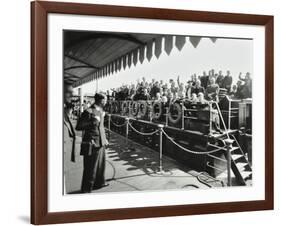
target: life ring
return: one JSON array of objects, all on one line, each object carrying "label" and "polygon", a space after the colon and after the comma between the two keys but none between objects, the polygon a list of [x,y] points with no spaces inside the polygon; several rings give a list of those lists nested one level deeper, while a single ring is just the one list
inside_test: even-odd
[{"label": "life ring", "polygon": [[159,119],[161,116],[163,111],[162,104],[161,102],[157,101],[155,101],[152,106],[152,115],[153,119]]},{"label": "life ring", "polygon": [[147,103],[144,101],[140,101],[139,104],[139,114],[142,118],[143,117],[146,115],[148,106],[147,107]]},{"label": "life ring", "polygon": [[139,106],[138,102],[134,101],[133,101],[131,105],[131,113],[133,116],[137,116],[139,110]]},{"label": "life ring", "polygon": [[181,120],[182,116],[182,108],[180,104],[178,103],[174,103],[169,106],[169,112],[168,117],[169,115],[169,121],[174,124],[178,123]]}]

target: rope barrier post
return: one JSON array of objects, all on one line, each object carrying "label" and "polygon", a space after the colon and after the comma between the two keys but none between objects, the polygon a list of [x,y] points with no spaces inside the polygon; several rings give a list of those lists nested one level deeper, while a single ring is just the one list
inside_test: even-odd
[{"label": "rope barrier post", "polygon": [[168,107],[166,107],[166,119],[165,117],[166,120],[165,125],[168,126]]},{"label": "rope barrier post", "polygon": [[110,140],[111,131],[110,133],[111,127],[110,129],[111,125],[110,123],[111,119],[111,114],[108,114],[108,140]]},{"label": "rope barrier post", "polygon": [[127,117],[125,118],[126,130],[126,143],[127,151],[129,149],[128,146],[128,142],[129,128],[129,118]]},{"label": "rope barrier post", "polygon": [[231,175],[231,153],[233,141],[232,139],[226,139],[225,141],[227,148],[226,146],[227,151],[226,149],[227,153],[227,186],[232,186]]},{"label": "rope barrier post", "polygon": [[163,127],[165,127],[161,124],[158,124],[159,136],[159,170],[161,174],[163,171],[162,159],[163,153]]}]

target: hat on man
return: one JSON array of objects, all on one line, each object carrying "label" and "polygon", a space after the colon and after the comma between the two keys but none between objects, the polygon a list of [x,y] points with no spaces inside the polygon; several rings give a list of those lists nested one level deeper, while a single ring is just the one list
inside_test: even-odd
[{"label": "hat on man", "polygon": [[97,103],[101,101],[103,98],[104,100],[106,96],[104,94],[100,93],[96,93],[94,97],[95,101],[95,103]]}]

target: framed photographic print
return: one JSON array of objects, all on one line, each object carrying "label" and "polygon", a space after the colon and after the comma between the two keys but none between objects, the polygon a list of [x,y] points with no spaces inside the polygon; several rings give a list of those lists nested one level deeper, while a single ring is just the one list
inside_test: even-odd
[{"label": "framed photographic print", "polygon": [[224,13],[181,10],[35,1],[31,3],[31,145],[31,224],[45,224],[153,217],[261,210],[273,210],[273,16]]}]

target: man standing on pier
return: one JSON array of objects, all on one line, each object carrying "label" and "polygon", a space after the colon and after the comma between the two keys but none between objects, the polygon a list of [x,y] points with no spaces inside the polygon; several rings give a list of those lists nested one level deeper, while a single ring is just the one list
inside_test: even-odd
[{"label": "man standing on pier", "polygon": [[106,138],[104,126],[104,117],[105,113],[103,109],[105,105],[107,100],[106,96],[102,94],[96,93],[94,99],[95,97],[95,103],[89,108],[83,112],[77,124],[76,129],[84,131],[84,135],[82,139],[81,148],[80,154],[84,157],[84,166],[82,182],[81,191],[84,193],[88,193],[95,189],[98,189],[108,185],[105,180],[105,146],[109,144]]},{"label": "man standing on pier", "polygon": [[73,109],[72,101],[73,92],[73,88],[71,84],[65,82],[64,85],[64,111],[63,126],[64,130],[63,134],[64,138],[64,147],[63,145],[64,153],[64,163],[63,161],[64,169],[64,192],[68,191],[68,185],[66,182],[70,177],[70,173],[69,169],[71,168],[71,162],[75,162],[75,146],[76,136],[74,128],[71,120],[71,116]]}]

